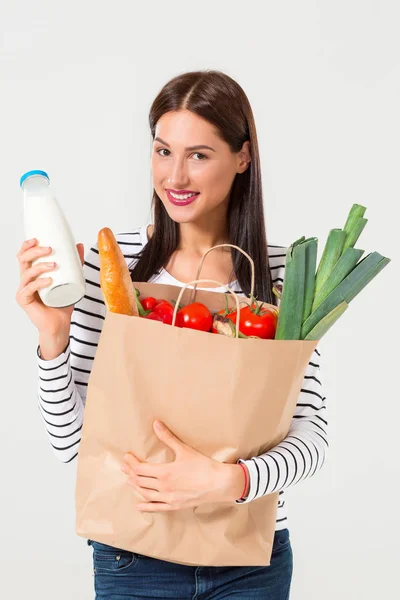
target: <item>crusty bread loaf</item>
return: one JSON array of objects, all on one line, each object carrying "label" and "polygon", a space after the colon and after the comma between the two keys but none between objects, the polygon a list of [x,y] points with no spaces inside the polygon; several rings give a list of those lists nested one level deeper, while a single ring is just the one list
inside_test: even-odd
[{"label": "crusty bread loaf", "polygon": [[130,276],[129,270],[122,252],[111,229],[105,227],[100,230],[98,234],[98,246],[100,261],[100,283],[106,306],[111,312],[129,315],[138,316],[138,310],[135,295],[134,286]]}]

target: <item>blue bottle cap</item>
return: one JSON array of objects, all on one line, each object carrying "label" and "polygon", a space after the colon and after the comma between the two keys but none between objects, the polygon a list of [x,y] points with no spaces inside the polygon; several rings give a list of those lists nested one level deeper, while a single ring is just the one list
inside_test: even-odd
[{"label": "blue bottle cap", "polygon": [[43,171],[39,170],[33,170],[28,172],[27,172],[21,177],[20,182],[20,187],[22,187],[23,182],[29,177],[36,175],[40,175],[46,177],[48,180],[49,182],[49,177],[47,173]]}]

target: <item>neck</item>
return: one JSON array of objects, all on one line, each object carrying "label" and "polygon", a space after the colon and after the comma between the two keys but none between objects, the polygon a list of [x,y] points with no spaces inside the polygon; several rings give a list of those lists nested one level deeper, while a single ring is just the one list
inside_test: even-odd
[{"label": "neck", "polygon": [[[229,243],[228,223],[225,214],[220,216],[212,215],[208,215],[201,221],[185,223],[180,223],[180,240],[179,249],[189,253],[201,256],[211,247],[225,243]],[[230,250],[229,247],[221,250]]]}]

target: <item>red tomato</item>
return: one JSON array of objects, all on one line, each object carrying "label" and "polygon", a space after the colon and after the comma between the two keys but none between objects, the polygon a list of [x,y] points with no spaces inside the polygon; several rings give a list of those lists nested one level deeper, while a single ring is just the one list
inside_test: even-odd
[{"label": "red tomato", "polygon": [[[256,336],[265,339],[274,339],[275,337],[277,321],[277,311],[267,307],[263,307],[259,308],[259,313],[256,312],[255,305],[251,308],[249,305],[240,309],[239,331],[247,336]],[[235,325],[236,321],[236,311],[227,315],[227,316]]]},{"label": "red tomato", "polygon": [[151,297],[146,297],[141,301],[142,307],[143,305],[144,310],[153,310],[156,304],[157,304],[157,300],[155,298]]},{"label": "red tomato", "polygon": [[147,319],[154,320],[162,322],[164,322],[163,319],[162,315],[159,314],[153,311],[152,312],[148,314],[145,318]]},{"label": "red tomato", "polygon": [[198,302],[194,302],[180,309],[177,314],[176,323],[177,327],[185,327],[207,332],[211,330],[213,319],[211,312],[204,304]]},{"label": "red tomato", "polygon": [[[239,331],[247,336],[256,336],[262,339],[274,339],[276,331],[278,311],[270,307],[265,307],[261,306],[258,310],[258,312],[255,304],[253,304],[251,309],[249,305],[241,308],[240,312]],[[218,312],[218,314],[222,314],[231,320],[236,326],[236,310],[233,311],[227,314],[223,310]],[[217,334],[217,330],[213,327],[212,332]]]},{"label": "red tomato", "polygon": [[[165,323],[171,325],[173,316],[174,308],[171,303],[165,300],[157,300],[153,310],[146,318],[150,318],[156,320],[160,320]],[[160,317],[160,319],[153,317],[154,313]]]}]

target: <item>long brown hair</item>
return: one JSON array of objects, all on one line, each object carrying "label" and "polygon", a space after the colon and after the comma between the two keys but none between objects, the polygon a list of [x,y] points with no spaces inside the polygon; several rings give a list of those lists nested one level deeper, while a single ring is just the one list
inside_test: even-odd
[{"label": "long brown hair", "polygon": [[[156,124],[162,115],[170,111],[188,110],[205,119],[217,128],[220,136],[229,146],[232,152],[239,152],[244,142],[250,140],[251,161],[248,168],[241,174],[237,174],[232,185],[227,217],[228,223],[229,242],[245,250],[255,261],[255,297],[276,306],[276,298],[272,291],[272,281],[270,269],[264,215],[259,151],[255,123],[250,103],[245,93],[236,81],[222,72],[213,70],[202,70],[182,74],[169,81],[161,90],[153,102],[149,114],[149,123],[152,137],[154,141]],[[139,259],[131,271],[132,281],[147,281],[163,267],[167,264],[172,254],[177,250],[180,239],[179,224],[171,219],[157,193],[153,189],[152,208],[154,215],[154,232],[142,251],[133,256]],[[241,290],[249,297],[251,276],[249,261],[239,252],[232,248],[232,260],[235,274]]]}]

